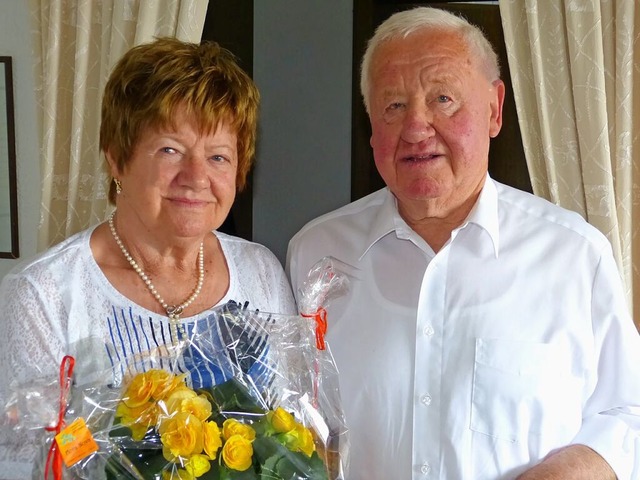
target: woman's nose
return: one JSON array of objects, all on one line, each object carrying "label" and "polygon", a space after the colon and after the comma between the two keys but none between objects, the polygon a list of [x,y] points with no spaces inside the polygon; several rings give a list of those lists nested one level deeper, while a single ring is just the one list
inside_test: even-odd
[{"label": "woman's nose", "polygon": [[183,167],[180,174],[180,184],[198,190],[207,188],[208,184],[208,176],[206,159],[201,157],[200,155],[189,155],[184,160]]}]

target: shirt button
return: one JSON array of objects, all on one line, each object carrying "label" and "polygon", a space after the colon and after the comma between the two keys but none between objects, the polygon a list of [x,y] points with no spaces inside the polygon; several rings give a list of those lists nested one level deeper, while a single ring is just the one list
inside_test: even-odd
[{"label": "shirt button", "polygon": [[429,324],[424,327],[423,332],[425,336],[429,337],[433,336],[434,332],[433,326]]},{"label": "shirt button", "polygon": [[431,468],[429,464],[425,462],[421,467],[420,470],[423,475],[429,475]]},{"label": "shirt button", "polygon": [[425,394],[420,397],[420,399],[421,403],[426,406],[428,406],[430,405],[432,401],[432,398],[429,394]]}]

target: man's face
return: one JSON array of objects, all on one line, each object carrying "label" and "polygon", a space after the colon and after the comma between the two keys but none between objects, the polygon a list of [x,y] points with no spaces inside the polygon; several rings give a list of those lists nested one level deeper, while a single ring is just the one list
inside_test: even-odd
[{"label": "man's face", "polygon": [[456,33],[424,31],[414,33],[403,39],[391,40],[379,46],[372,59],[369,97],[372,132],[371,140],[376,166],[384,181],[397,198],[401,215],[408,220],[466,216],[482,188],[488,167],[489,140],[499,133],[502,120],[501,114],[504,95],[504,84],[498,80],[492,82],[486,77],[476,56],[466,46]]}]

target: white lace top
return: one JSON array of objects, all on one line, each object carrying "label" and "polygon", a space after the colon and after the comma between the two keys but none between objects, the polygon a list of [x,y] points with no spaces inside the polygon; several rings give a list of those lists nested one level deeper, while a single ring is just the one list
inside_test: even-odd
[{"label": "white lace top", "polygon": [[[64,355],[73,355],[76,361],[74,375],[76,385],[91,382],[92,372],[102,371],[122,358],[136,355],[172,342],[168,318],[138,306],[113,288],[93,258],[89,244],[92,228],[72,237],[16,268],[5,277],[0,285],[0,406],[2,413],[13,388],[43,379],[56,383],[59,375],[60,363]],[[264,246],[214,231],[219,240],[229,268],[230,280],[229,290],[218,305],[232,301],[246,308],[275,313],[296,314],[295,305],[287,279],[277,258]],[[0,429],[0,479],[29,479],[37,452],[36,445],[43,444],[42,431],[17,432],[4,422]],[[186,328],[207,316],[207,312],[181,320]]]}]

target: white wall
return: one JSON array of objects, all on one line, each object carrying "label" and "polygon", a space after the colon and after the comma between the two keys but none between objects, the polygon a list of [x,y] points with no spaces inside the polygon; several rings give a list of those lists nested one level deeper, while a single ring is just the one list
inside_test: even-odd
[{"label": "white wall", "polygon": [[254,78],[261,92],[262,104],[258,150],[254,179],[253,222],[254,240],[267,246],[284,262],[288,240],[305,222],[350,201],[351,156],[351,102],[352,2],[344,0],[271,0],[254,2]]},{"label": "white wall", "polygon": [[0,279],[19,261],[36,253],[40,198],[40,182],[38,128],[36,122],[36,105],[31,55],[31,44],[28,5],[28,1],[0,0],[0,56],[12,56],[16,144],[20,258],[16,260],[8,259],[0,259]]}]

